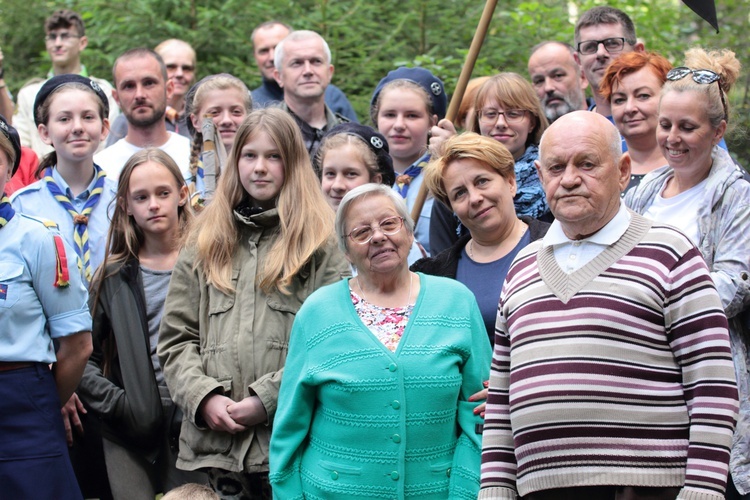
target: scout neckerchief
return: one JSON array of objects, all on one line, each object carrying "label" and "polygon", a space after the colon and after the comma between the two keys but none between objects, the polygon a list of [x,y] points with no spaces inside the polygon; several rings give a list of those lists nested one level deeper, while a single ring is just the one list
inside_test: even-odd
[{"label": "scout neckerchief", "polygon": [[13,217],[15,215],[15,211],[10,203],[9,198],[3,192],[0,202],[0,228],[4,227]]},{"label": "scout neckerchief", "polygon": [[45,170],[43,178],[49,191],[58,202],[69,212],[73,219],[74,223],[74,234],[75,250],[81,261],[84,271],[86,282],[90,282],[92,275],[90,260],[89,238],[87,224],[88,226],[89,216],[98,202],[102,193],[106,174],[99,166],[94,165],[95,171],[95,183],[94,187],[90,192],[83,209],[80,213],[76,210],[73,204],[66,194],[60,189],[52,175],[53,171],[53,167],[49,167]]},{"label": "scout neckerchief", "polygon": [[409,186],[412,180],[421,174],[422,170],[428,163],[430,159],[429,153],[426,153],[413,164],[409,167],[406,170],[403,174],[397,176],[395,187],[398,192],[403,198],[407,197]]}]

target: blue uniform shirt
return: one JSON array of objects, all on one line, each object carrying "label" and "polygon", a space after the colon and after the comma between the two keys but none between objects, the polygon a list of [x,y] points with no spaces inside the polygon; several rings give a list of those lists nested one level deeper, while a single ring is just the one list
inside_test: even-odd
[{"label": "blue uniform shirt", "polygon": [[39,219],[17,213],[0,231],[0,361],[13,362],[35,362],[52,363],[56,361],[52,339],[91,330],[92,322],[87,303],[88,295],[77,266],[76,254],[70,246],[64,243],[69,277],[69,286],[59,288],[54,285],[57,275],[57,256],[54,239],[58,232],[45,226]]},{"label": "blue uniform shirt", "polygon": [[[58,225],[60,232],[68,245],[73,249],[75,248],[73,218],[68,212],[53,196],[47,187],[44,180],[39,180],[11,195],[11,203],[14,209],[18,212],[54,221]],[[112,202],[116,197],[117,182],[107,178],[100,198],[89,217],[88,228],[91,268],[93,273],[103,261],[105,253],[107,236],[114,206]],[[73,197],[68,184],[63,179],[55,167],[52,175],[59,187],[70,198],[75,209],[80,212],[83,208],[90,192],[94,187],[97,178],[94,178],[88,188],[77,197]],[[69,258],[75,262],[77,254],[73,251]]]}]

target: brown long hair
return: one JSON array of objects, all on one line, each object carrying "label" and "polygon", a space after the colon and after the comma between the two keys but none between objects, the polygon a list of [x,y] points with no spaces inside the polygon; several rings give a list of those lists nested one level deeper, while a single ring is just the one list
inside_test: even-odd
[{"label": "brown long hair", "polygon": [[294,277],[308,261],[315,251],[324,245],[333,233],[333,215],[321,192],[299,129],[289,114],[277,108],[263,108],[251,112],[240,126],[226,167],[220,178],[213,200],[198,216],[188,236],[188,244],[197,248],[196,268],[201,264],[208,283],[225,293],[233,292],[230,278],[232,259],[239,242],[239,223],[233,215],[234,209],[249,197],[240,180],[238,166],[243,146],[258,132],[266,132],[278,148],[284,167],[285,176],[276,203],[280,221],[280,230],[255,279],[266,294],[275,289],[286,295]]}]

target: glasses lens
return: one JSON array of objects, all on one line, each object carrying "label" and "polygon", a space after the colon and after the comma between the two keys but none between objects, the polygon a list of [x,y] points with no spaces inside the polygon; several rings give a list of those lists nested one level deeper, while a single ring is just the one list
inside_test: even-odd
[{"label": "glasses lens", "polygon": [[710,84],[720,79],[719,75],[712,71],[703,69],[704,70],[693,70],[693,78],[696,83],[703,84]]},{"label": "glasses lens", "polygon": [[674,81],[679,80],[683,78],[692,72],[689,68],[683,67],[678,67],[671,70],[667,73],[667,80]]},{"label": "glasses lens", "polygon": [[617,52],[621,51],[624,47],[624,38],[608,38],[602,42],[605,48],[609,52]]},{"label": "glasses lens", "polygon": [[481,122],[488,123],[493,123],[497,120],[498,114],[497,110],[490,109],[485,110],[481,110],[479,117]]},{"label": "glasses lens", "polygon": [[372,234],[372,230],[369,226],[365,227],[356,228],[350,233],[350,237],[357,243],[363,243],[368,242]]},{"label": "glasses lens", "polygon": [[382,220],[380,224],[380,228],[382,232],[389,235],[393,234],[399,230],[401,225],[401,217],[393,217]]},{"label": "glasses lens", "polygon": [[505,116],[508,121],[518,121],[522,119],[525,115],[525,110],[516,109],[512,109],[510,110],[506,110],[505,112]]},{"label": "glasses lens", "polygon": [[598,46],[599,41],[587,41],[579,43],[579,53],[586,55],[592,54],[597,52]]}]

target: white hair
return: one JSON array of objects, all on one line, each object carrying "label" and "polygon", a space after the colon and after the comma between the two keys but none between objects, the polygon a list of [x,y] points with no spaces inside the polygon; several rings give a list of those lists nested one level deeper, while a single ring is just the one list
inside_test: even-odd
[{"label": "white hair", "polygon": [[330,64],[331,60],[331,52],[326,40],[316,32],[308,30],[300,30],[292,32],[279,42],[274,50],[274,65],[277,70],[281,71],[282,66],[284,59],[284,45],[287,40],[292,41],[301,41],[316,38],[322,41],[327,64]]}]

